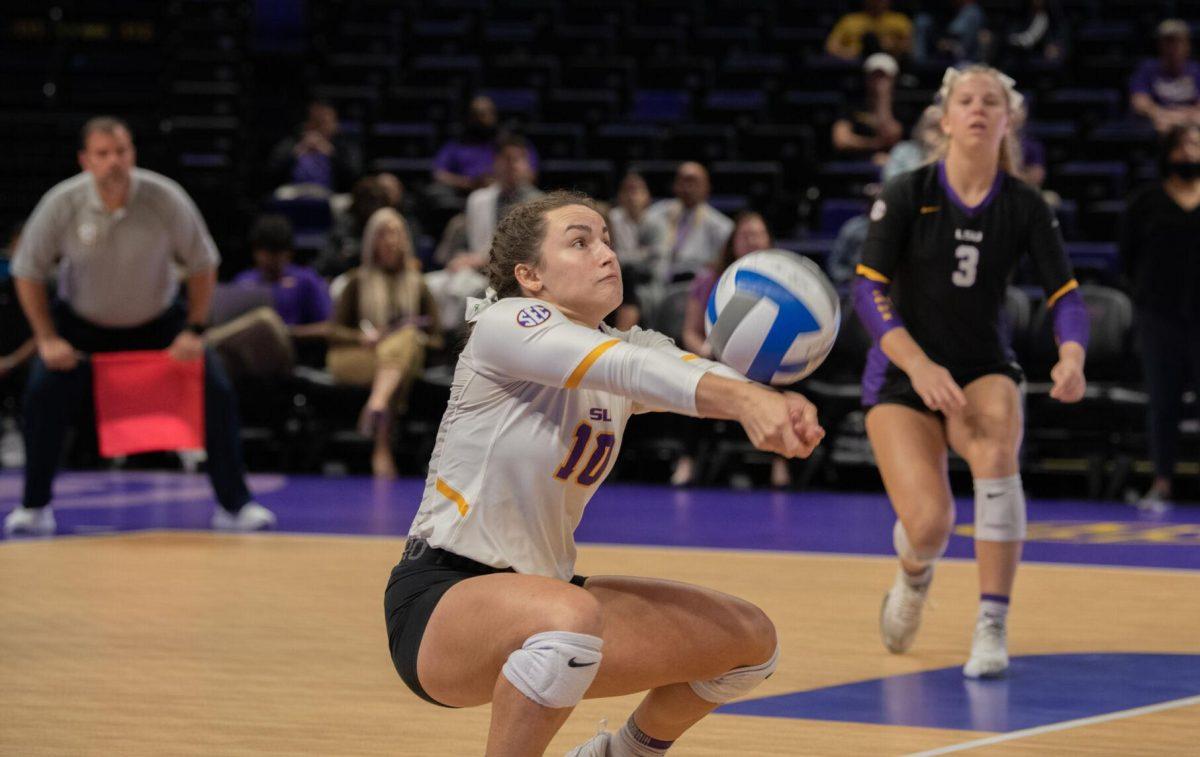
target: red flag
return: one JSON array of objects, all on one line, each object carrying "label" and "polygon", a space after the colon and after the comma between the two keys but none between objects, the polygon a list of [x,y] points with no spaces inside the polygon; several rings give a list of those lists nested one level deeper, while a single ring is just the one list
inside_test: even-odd
[{"label": "red flag", "polygon": [[203,358],[186,362],[173,359],[166,351],[134,351],[94,354],[91,359],[93,374],[95,409],[100,454],[105,457],[117,457],[141,452],[204,448],[204,371]]}]

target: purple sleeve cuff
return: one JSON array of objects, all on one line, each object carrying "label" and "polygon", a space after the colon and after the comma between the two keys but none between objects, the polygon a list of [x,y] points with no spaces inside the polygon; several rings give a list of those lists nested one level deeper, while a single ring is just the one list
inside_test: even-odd
[{"label": "purple sleeve cuff", "polygon": [[888,331],[903,325],[886,292],[886,284],[869,279],[861,275],[857,275],[853,285],[853,300],[856,313],[875,342],[879,341]]},{"label": "purple sleeve cuff", "polygon": [[1088,344],[1090,324],[1085,302],[1077,289],[1069,291],[1060,297],[1053,307],[1052,311],[1054,332],[1057,343],[1076,342],[1086,349]]}]

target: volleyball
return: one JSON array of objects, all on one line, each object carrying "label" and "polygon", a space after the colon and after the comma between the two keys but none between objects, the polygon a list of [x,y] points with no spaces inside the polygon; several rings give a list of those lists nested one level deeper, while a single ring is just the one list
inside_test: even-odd
[{"label": "volleyball", "polygon": [[840,323],[840,302],[834,287],[816,264],[800,255],[784,250],[773,249],[754,252],[734,262],[722,275],[711,294],[706,307],[705,328],[715,358],[755,381],[776,385],[791,384],[811,374],[828,355],[836,339]]}]

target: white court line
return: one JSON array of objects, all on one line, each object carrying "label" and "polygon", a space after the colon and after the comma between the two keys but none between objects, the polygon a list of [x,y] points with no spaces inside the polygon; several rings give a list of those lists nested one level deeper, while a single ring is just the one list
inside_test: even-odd
[{"label": "white court line", "polygon": [[932,757],[972,749],[1027,737],[1153,713],[1200,703],[1200,695],[1137,708],[1031,728],[992,736],[908,755],[908,757]]}]

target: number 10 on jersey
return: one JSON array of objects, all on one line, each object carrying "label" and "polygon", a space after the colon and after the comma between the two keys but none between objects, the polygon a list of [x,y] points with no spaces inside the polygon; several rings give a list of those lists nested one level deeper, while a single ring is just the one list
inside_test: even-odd
[{"label": "number 10 on jersey", "polygon": [[[615,444],[615,435],[608,432],[601,432],[596,434],[590,457],[576,478],[576,482],[587,487],[596,482],[603,474],[611,461],[613,451]],[[593,435],[593,428],[588,422],[581,422],[574,430],[572,447],[554,476],[565,481],[571,478],[583,457]]]}]

